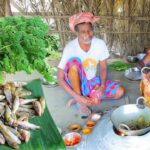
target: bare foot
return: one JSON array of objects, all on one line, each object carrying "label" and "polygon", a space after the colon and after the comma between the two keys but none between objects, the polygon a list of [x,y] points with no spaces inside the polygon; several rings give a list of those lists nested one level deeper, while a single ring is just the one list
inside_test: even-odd
[{"label": "bare foot", "polygon": [[72,105],[76,103],[77,102],[73,99],[71,99],[67,102],[66,107],[68,108],[72,107],[70,106]]}]

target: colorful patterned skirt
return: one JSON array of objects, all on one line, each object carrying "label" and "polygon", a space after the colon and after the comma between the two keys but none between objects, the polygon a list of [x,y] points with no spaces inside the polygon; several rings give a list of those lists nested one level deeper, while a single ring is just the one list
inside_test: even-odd
[{"label": "colorful patterned skirt", "polygon": [[[83,96],[90,97],[92,91],[96,86],[100,86],[101,84],[100,78],[99,77],[95,77],[90,80],[87,79],[86,74],[83,67],[81,60],[77,57],[72,57],[74,58],[69,59],[67,63],[66,64],[64,71],[65,75],[65,80],[70,86],[71,87],[72,87],[70,81],[68,77],[68,72],[70,68],[70,67],[75,66],[77,67],[80,78],[81,88],[80,86],[81,92],[81,93]],[[115,94],[117,90],[120,86],[120,84],[119,83],[115,81],[107,80],[106,83],[106,88],[104,92],[104,94],[102,98],[103,99],[105,99],[107,97],[111,97]]]}]

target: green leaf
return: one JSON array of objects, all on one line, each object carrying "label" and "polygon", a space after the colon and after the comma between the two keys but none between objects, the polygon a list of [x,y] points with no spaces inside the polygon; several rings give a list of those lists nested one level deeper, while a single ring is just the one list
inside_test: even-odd
[{"label": "green leaf", "polygon": [[[36,69],[39,72],[44,76],[48,70],[44,60],[46,57],[50,55],[46,49],[48,46],[54,55],[56,54],[52,51],[58,50],[58,37],[48,35],[48,26],[43,22],[41,18],[37,16],[35,17],[13,16],[10,17],[0,18],[0,70],[9,73],[13,73],[17,71],[21,71],[23,70],[27,72],[28,73],[32,73],[32,71]],[[47,74],[49,74],[48,71]]]}]

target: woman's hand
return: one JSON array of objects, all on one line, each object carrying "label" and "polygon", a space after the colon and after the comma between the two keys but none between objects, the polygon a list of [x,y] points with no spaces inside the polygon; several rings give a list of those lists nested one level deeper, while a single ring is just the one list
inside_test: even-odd
[{"label": "woman's hand", "polygon": [[76,95],[74,98],[80,105],[85,106],[90,106],[91,105],[90,100],[88,97],[85,97],[80,95]]},{"label": "woman's hand", "polygon": [[[97,98],[100,99],[101,99],[101,98],[104,94],[104,92],[106,88],[104,85],[100,85],[102,86],[97,86],[94,88],[94,92],[96,96],[97,95]],[[98,94],[96,94],[96,93],[97,93]]]}]

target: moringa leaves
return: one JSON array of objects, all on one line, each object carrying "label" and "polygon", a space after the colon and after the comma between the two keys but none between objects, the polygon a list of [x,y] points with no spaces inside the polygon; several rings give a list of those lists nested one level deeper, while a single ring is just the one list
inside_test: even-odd
[{"label": "moringa leaves", "polygon": [[20,16],[13,16],[15,17],[10,16],[12,17],[8,17],[2,18],[0,20],[0,73],[1,71],[0,75],[1,77],[2,72],[11,73],[15,73],[16,71],[20,71],[24,70],[28,73],[32,73],[33,70],[37,70],[40,73],[45,77],[45,79],[49,81],[51,78],[50,72],[48,71],[48,67],[43,60],[47,57],[48,53],[46,49],[47,47],[57,48],[57,42],[54,36],[52,36],[48,35],[48,26],[42,21],[40,17],[36,17],[38,16],[32,18]]}]

